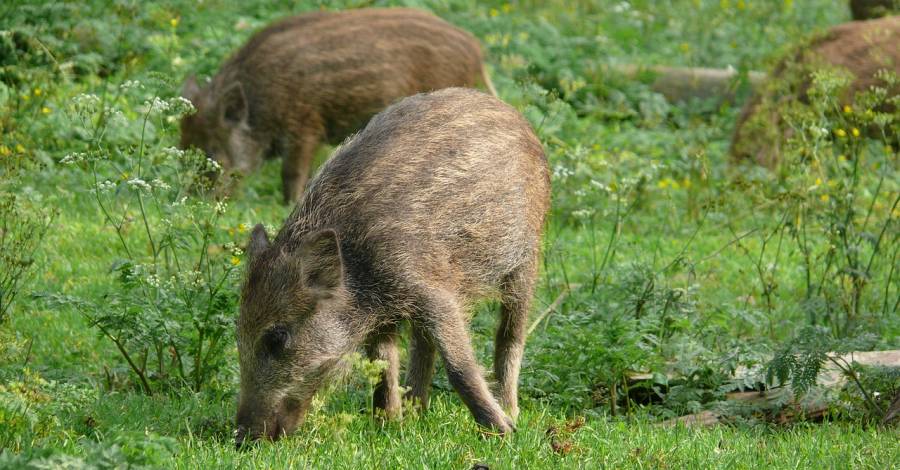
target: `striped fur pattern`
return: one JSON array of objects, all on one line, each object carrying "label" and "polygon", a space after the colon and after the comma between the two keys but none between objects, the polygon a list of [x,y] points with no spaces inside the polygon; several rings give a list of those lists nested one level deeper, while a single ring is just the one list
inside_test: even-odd
[{"label": "striped fur pattern", "polygon": [[482,82],[491,87],[483,68],[480,45],[472,35],[427,12],[404,8],[371,8],[339,12],[318,11],[284,19],[257,33],[221,67],[208,85],[201,87],[191,78],[186,82],[182,94],[193,102],[198,111],[181,122],[181,147],[197,147],[219,162],[227,172],[247,173],[258,167],[265,157],[283,155],[282,177],[285,200],[292,203],[300,196],[307,180],[315,151],[321,142],[338,143],[364,125],[372,116],[400,98],[422,92],[457,86],[467,87]]},{"label": "striped fur pattern", "polygon": [[[407,379],[410,399],[426,407],[435,358],[440,353],[452,384],[479,423],[503,433],[512,430],[517,411],[517,384],[550,190],[548,164],[541,145],[527,121],[513,108],[482,92],[458,87],[406,98],[373,118],[366,128],[333,153],[273,242],[259,226],[250,239],[248,268],[238,324],[241,382],[238,422],[240,438],[266,436],[274,438],[292,430],[312,396],[342,355],[363,346],[371,358],[388,363],[374,397],[378,413],[390,418],[400,414],[398,335],[401,323],[411,324],[412,337]],[[494,375],[497,381],[496,396],[490,391],[472,349],[467,324],[472,304],[486,297],[499,297],[502,305],[495,346]],[[272,331],[287,331],[287,346],[274,348],[280,355],[269,354]]]}]

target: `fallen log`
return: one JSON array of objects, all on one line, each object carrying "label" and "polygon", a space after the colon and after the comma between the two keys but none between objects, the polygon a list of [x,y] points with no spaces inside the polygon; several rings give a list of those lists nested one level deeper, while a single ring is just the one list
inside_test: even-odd
[{"label": "fallen log", "polygon": [[[723,69],[696,67],[647,66],[632,65],[620,65],[612,67],[614,71],[630,78],[637,78],[649,74],[654,78],[651,86],[654,91],[661,94],[670,102],[683,102],[698,99],[718,98],[727,101],[734,101],[740,84],[741,76],[740,72],[732,68]],[[764,82],[766,77],[764,73],[756,71],[749,71],[745,77],[751,88],[755,90]]]},{"label": "fallen log", "polygon": [[[828,403],[819,397],[797,400],[790,387],[780,387],[767,390],[734,392],[726,394],[726,402],[758,407],[762,409],[777,410],[767,417],[772,421],[781,424],[794,421],[800,417],[814,420],[823,418],[828,411]],[[832,361],[825,362],[816,384],[827,389],[836,389],[844,386],[848,381],[848,377],[837,364],[847,367],[854,363],[867,366],[900,368],[900,349],[886,351],[862,351],[843,354],[831,354]],[[686,426],[711,426],[721,423],[724,417],[721,413],[708,410],[667,420],[658,424],[662,426],[672,426],[680,423]],[[900,393],[888,407],[882,420],[885,424],[900,417]],[[744,377],[753,378],[762,374],[762,369],[738,369],[734,375],[738,378]],[[651,374],[633,374],[636,378],[651,379]]]},{"label": "fallen log", "polygon": [[701,412],[674,418],[658,423],[659,426],[666,427],[671,427],[680,424],[689,427],[700,426],[705,427],[712,426],[719,423],[719,414],[710,410],[706,410]]}]

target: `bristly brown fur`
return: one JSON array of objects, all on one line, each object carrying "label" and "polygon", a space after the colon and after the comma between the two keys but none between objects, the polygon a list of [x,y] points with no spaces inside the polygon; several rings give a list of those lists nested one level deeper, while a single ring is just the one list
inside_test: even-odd
[{"label": "bristly brown fur", "polygon": [[[260,436],[260,428],[283,422],[278,410],[282,399],[306,404],[337,357],[363,345],[371,358],[385,360],[388,366],[376,391],[375,404],[389,417],[400,414],[397,342],[398,326],[407,320],[412,326],[413,339],[407,378],[411,398],[426,407],[436,352],[442,356],[451,382],[479,423],[507,433],[517,413],[517,382],[525,340],[525,327],[537,270],[544,223],[550,200],[549,168],[543,149],[528,122],[514,109],[489,95],[470,89],[452,88],[406,98],[374,117],[367,127],[334,152],[272,243],[262,230],[254,230],[238,328],[241,363],[241,410],[238,421],[245,435]],[[498,382],[498,398],[491,395],[474,355],[466,325],[468,308],[481,298],[499,295],[502,306],[495,347],[494,374]],[[282,359],[267,359],[266,346],[274,328],[286,328],[291,339]]]},{"label": "bristly brown fur", "polygon": [[196,146],[217,159],[226,170],[245,172],[256,168],[264,157],[283,153],[284,163],[282,174],[286,201],[293,202],[299,197],[306,182],[314,153],[320,142],[338,143],[364,125],[373,115],[400,98],[422,92],[457,86],[472,86],[484,80],[481,48],[473,36],[424,11],[402,8],[372,8],[340,12],[313,12],[282,20],[257,33],[226,62],[208,85],[201,88],[188,81],[184,93],[199,111],[185,119],[182,124],[182,146]]}]

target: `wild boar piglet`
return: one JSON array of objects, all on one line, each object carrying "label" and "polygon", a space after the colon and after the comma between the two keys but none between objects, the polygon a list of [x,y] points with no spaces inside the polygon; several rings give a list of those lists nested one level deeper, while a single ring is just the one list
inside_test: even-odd
[{"label": "wild boar piglet", "polygon": [[226,174],[245,174],[258,168],[266,157],[283,155],[281,174],[284,200],[293,204],[301,194],[308,178],[316,149],[324,142],[336,144],[360,128],[375,114],[402,97],[443,88],[473,86],[481,82],[493,90],[482,64],[482,54],[478,41],[468,33],[427,12],[402,8],[373,8],[339,12],[314,12],[288,18],[271,25],[257,33],[225,63],[209,83],[201,85],[192,77],[184,84],[182,95],[193,103],[197,111],[181,121],[181,148],[195,147],[220,164]]},{"label": "wild boar piglet", "polygon": [[[407,368],[408,398],[427,407],[436,353],[442,357],[451,383],[478,423],[504,433],[511,431],[518,412],[517,385],[550,190],[548,164],[541,145],[528,122],[514,108],[482,92],[458,87],[406,98],[374,117],[364,130],[340,147],[323,167],[273,241],[259,225],[252,231],[237,330],[240,371],[237,443],[261,437],[276,439],[298,426],[313,396],[343,355],[363,347],[370,358],[388,363],[375,390],[374,405],[388,418],[402,412],[399,382],[398,329],[403,322],[411,324],[410,362]],[[476,361],[467,326],[471,305],[486,297],[499,297],[501,303],[493,363],[497,397],[493,396]]]}]

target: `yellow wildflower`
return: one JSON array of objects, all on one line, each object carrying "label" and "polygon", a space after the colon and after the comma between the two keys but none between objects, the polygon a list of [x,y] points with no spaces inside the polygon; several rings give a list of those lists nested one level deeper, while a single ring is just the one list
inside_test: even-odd
[{"label": "yellow wildflower", "polygon": [[820,200],[823,202],[828,202],[829,200],[830,199],[828,194],[824,194],[820,195]]},{"label": "yellow wildflower", "polygon": [[232,256],[230,261],[233,266],[236,266],[240,264],[240,258],[235,256]]},{"label": "yellow wildflower", "polygon": [[854,128],[851,129],[851,133],[853,136],[854,137],[858,137],[860,136],[860,132],[859,129],[854,127]]},{"label": "yellow wildflower", "polygon": [[42,92],[42,89],[40,88],[35,88],[33,92],[34,96],[41,96]]},{"label": "yellow wildflower", "polygon": [[681,43],[679,46],[680,50],[684,53],[686,53],[690,52],[690,44],[686,43]]},{"label": "yellow wildflower", "polygon": [[850,114],[854,111],[852,111],[852,107],[849,105],[844,105],[843,108],[843,112],[846,114]]},{"label": "yellow wildflower", "polygon": [[736,6],[738,10],[744,10],[746,6],[744,0],[738,0]]},{"label": "yellow wildflower", "polygon": [[180,19],[177,17],[170,19],[170,24],[172,28],[176,28],[178,26]]},{"label": "yellow wildflower", "polygon": [[42,107],[41,112],[44,114],[49,114],[51,112],[50,108],[46,107]]},{"label": "yellow wildflower", "polygon": [[502,11],[505,13],[510,13],[512,9],[512,5],[508,3],[506,3],[502,5]]},{"label": "yellow wildflower", "polygon": [[247,227],[246,226],[244,223],[240,223],[237,227],[237,231],[240,233],[244,233],[245,232]]},{"label": "yellow wildflower", "polygon": [[130,173],[126,171],[125,171],[121,173],[120,177],[123,181],[128,179],[130,175]]},{"label": "yellow wildflower", "polygon": [[690,179],[687,177],[685,177],[682,182],[682,186],[687,189],[691,187],[692,183]]},{"label": "yellow wildflower", "polygon": [[495,8],[491,8],[489,12],[490,16],[492,17],[496,17],[499,15],[499,11]]},{"label": "yellow wildflower", "polygon": [[15,149],[18,153],[23,153],[25,152],[25,148],[20,144],[16,144]]},{"label": "yellow wildflower", "polygon": [[847,135],[845,130],[841,128],[839,128],[834,131],[834,132],[837,137],[842,138],[846,137],[846,135]]},{"label": "yellow wildflower", "polygon": [[0,145],[0,156],[8,156],[11,154],[11,150],[7,146],[3,145]]},{"label": "yellow wildflower", "polygon": [[816,178],[815,183],[816,186],[820,186],[822,183],[822,182],[821,178]]},{"label": "yellow wildflower", "polygon": [[843,155],[839,155],[837,158],[837,160],[841,163],[843,163],[847,161],[847,158]]}]

